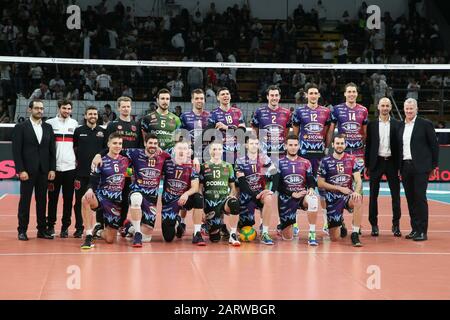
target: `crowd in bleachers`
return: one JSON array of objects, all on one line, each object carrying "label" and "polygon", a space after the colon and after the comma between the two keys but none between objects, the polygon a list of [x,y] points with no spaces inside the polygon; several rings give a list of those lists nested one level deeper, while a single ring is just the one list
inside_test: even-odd
[{"label": "crowd in bleachers", "polygon": [[[126,7],[118,0],[113,10],[108,10],[106,0],[102,0],[83,11],[82,30],[69,30],[65,28],[67,16],[63,0],[36,1],[21,0],[4,2],[0,23],[0,55],[145,60],[177,60],[231,62],[267,62],[318,63],[322,62],[381,63],[448,63],[448,55],[444,50],[438,25],[422,16],[415,6],[409,7],[409,14],[393,18],[388,11],[384,13],[380,30],[370,31],[365,27],[367,3],[363,3],[354,18],[345,10],[334,31],[325,30],[327,9],[320,1],[307,13],[300,4],[287,20],[262,21],[252,17],[249,6],[236,4],[219,13],[212,1],[206,13],[197,8],[190,12],[184,8],[175,13],[168,11],[161,17],[136,17],[132,7]],[[264,101],[264,88],[271,84],[277,84],[283,89],[283,97],[288,101],[301,101],[304,85],[309,82],[319,83],[324,105],[340,102],[342,85],[350,80],[359,84],[363,103],[370,105],[381,92],[387,93],[389,87],[403,89],[402,96],[417,95],[423,90],[450,87],[449,73],[415,72],[404,72],[402,78],[396,73],[353,72],[280,70],[193,69],[154,69],[139,67],[116,67],[4,63],[0,65],[2,98],[0,120],[10,122],[13,118],[16,95],[46,99],[69,98],[75,100],[109,100],[125,95],[135,99],[153,101],[155,93],[162,87],[170,88],[173,100],[188,100],[191,89],[203,86],[210,98],[218,86],[230,87],[233,100]],[[248,96],[243,93],[245,81],[251,83]],[[307,34],[317,34],[314,41],[305,40]],[[428,98],[435,98],[438,93],[422,93]],[[327,34],[339,35],[337,40]]]}]

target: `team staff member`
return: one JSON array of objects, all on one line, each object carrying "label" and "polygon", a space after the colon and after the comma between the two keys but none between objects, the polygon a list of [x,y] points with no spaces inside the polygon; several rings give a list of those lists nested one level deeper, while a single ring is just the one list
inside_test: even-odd
[{"label": "team staff member", "polygon": [[428,219],[428,205],[426,195],[427,186],[430,173],[433,175],[438,165],[439,148],[434,128],[431,122],[417,116],[418,109],[417,100],[410,98],[404,102],[405,121],[400,131],[400,141],[401,149],[400,156],[402,160],[401,167],[402,182],[405,190],[411,222],[412,232],[405,237],[417,241],[423,241],[427,240]]},{"label": "team staff member", "polygon": [[55,235],[54,227],[57,217],[57,208],[61,186],[63,195],[63,210],[62,223],[60,235],[61,238],[68,238],[68,229],[71,223],[72,206],[74,191],[74,184],[76,163],[76,159],[73,147],[73,134],[78,126],[78,122],[71,118],[72,108],[72,101],[65,99],[57,101],[58,111],[57,116],[46,121],[53,128],[56,144],[56,173],[55,180],[49,183],[48,190],[48,196],[49,200],[48,205],[47,223],[48,233]]},{"label": "team staff member", "polygon": [[[74,238],[81,238],[84,230],[82,217],[81,204],[82,198],[87,190],[91,170],[90,165],[95,155],[101,151],[104,144],[104,129],[97,125],[98,117],[98,109],[94,106],[90,106],[86,108],[84,117],[86,124],[75,129],[73,147],[75,152],[77,163],[74,186],[76,199],[74,207],[76,222],[76,230],[74,234]],[[97,216],[97,221],[102,219]]]},{"label": "team staff member", "polygon": [[14,128],[12,136],[12,144],[13,156],[15,167],[20,179],[20,199],[18,209],[18,239],[24,241],[28,240],[27,231],[29,220],[31,198],[34,190],[35,192],[38,238],[53,239],[53,236],[47,233],[46,226],[45,213],[47,197],[47,181],[55,179],[56,159],[55,140],[52,128],[49,124],[42,122],[42,117],[44,113],[44,106],[42,101],[36,99],[29,103],[28,110],[31,114],[30,119],[16,125]]},{"label": "team staff member", "polygon": [[370,178],[370,191],[369,220],[372,227],[371,236],[379,236],[378,219],[378,205],[377,201],[379,192],[381,178],[385,173],[391,193],[393,214],[392,225],[392,231],[395,237],[401,237],[400,226],[399,228],[401,214],[400,201],[399,158],[399,153],[398,132],[400,129],[401,123],[389,116],[392,107],[391,102],[388,98],[381,98],[378,104],[379,118],[369,122],[367,129],[367,134],[365,154],[366,173],[368,171]]}]

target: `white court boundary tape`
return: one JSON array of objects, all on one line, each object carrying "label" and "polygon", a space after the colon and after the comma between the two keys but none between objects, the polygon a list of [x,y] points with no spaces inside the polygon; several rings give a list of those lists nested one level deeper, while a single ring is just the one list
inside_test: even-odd
[{"label": "white court boundary tape", "polygon": [[248,63],[208,62],[176,61],[129,60],[93,59],[57,58],[29,57],[5,56],[0,56],[0,62],[20,63],[67,64],[92,65],[136,66],[161,67],[173,68],[184,67],[217,68],[234,68],[257,69],[306,69],[304,70],[319,69],[348,70],[360,70],[364,69],[377,70],[450,70],[450,64],[306,64],[302,63],[298,64],[294,63]]},{"label": "white court boundary tape", "polygon": [[[427,190],[426,193],[429,194],[435,194],[446,195],[450,194],[450,191],[434,190]],[[390,189],[388,188],[380,188],[379,191],[390,192]],[[368,191],[371,189],[368,187],[364,187],[363,189],[364,191]],[[399,191],[404,192],[404,190],[403,188]]]},{"label": "white court boundary tape", "polygon": [[254,250],[250,251],[244,250],[216,251],[205,251],[197,250],[193,251],[189,250],[159,251],[128,251],[116,252],[112,251],[99,252],[95,252],[95,248],[88,251],[72,252],[57,252],[13,253],[0,253],[0,256],[37,256],[52,255],[56,256],[75,255],[89,255],[87,256],[96,255],[130,255],[175,254],[198,254],[202,255],[207,254],[224,254],[228,255],[257,254],[308,254],[325,255],[335,254],[358,255],[415,255],[413,256],[427,255],[449,256],[450,252],[408,252],[402,251],[398,252],[392,251],[376,251],[372,252],[368,251],[319,251],[313,250],[309,251],[299,250],[271,251],[263,250],[258,251]]}]

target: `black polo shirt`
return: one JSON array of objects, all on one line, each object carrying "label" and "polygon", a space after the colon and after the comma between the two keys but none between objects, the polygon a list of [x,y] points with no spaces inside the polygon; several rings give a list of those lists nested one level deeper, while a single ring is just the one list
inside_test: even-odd
[{"label": "black polo shirt", "polygon": [[105,136],[105,130],[101,127],[97,125],[95,128],[89,128],[86,124],[77,128],[74,133],[74,138],[73,145],[76,157],[77,164],[76,167],[76,177],[89,177],[91,170],[91,164],[92,160],[96,154],[100,152],[103,148]]}]

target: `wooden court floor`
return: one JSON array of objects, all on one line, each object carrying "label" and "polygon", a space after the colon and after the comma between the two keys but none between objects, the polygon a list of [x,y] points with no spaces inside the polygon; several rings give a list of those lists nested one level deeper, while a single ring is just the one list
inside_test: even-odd
[{"label": "wooden court floor", "polygon": [[[318,219],[317,229],[320,243],[319,247],[308,247],[306,243],[307,220],[304,211],[299,216],[300,238],[293,241],[284,241],[277,237],[275,232],[276,218],[272,219],[271,233],[276,241],[275,245],[270,247],[257,242],[245,243],[239,248],[231,247],[225,242],[198,247],[191,244],[192,224],[188,223],[188,231],[184,237],[171,243],[163,242],[158,219],[152,242],[144,244],[143,248],[132,248],[126,239],[119,238],[113,246],[97,240],[95,248],[87,252],[80,250],[81,241],[72,237],[73,229],[68,240],[57,237],[53,240],[36,239],[36,221],[33,206],[28,233],[30,242],[17,241],[17,211],[18,195],[7,194],[0,198],[0,299],[189,299],[396,299],[450,299],[450,204],[429,200],[430,211],[429,240],[424,242],[416,242],[403,238],[410,230],[405,198],[402,198],[402,218],[401,222],[402,238],[395,238],[391,233],[391,211],[388,197],[380,197],[380,225],[381,235],[377,238],[371,237],[367,214],[368,198],[365,199],[362,240],[364,248],[352,248],[349,237],[339,243],[332,243],[321,233],[322,219]],[[351,216],[346,214],[346,224],[351,226]]]}]

